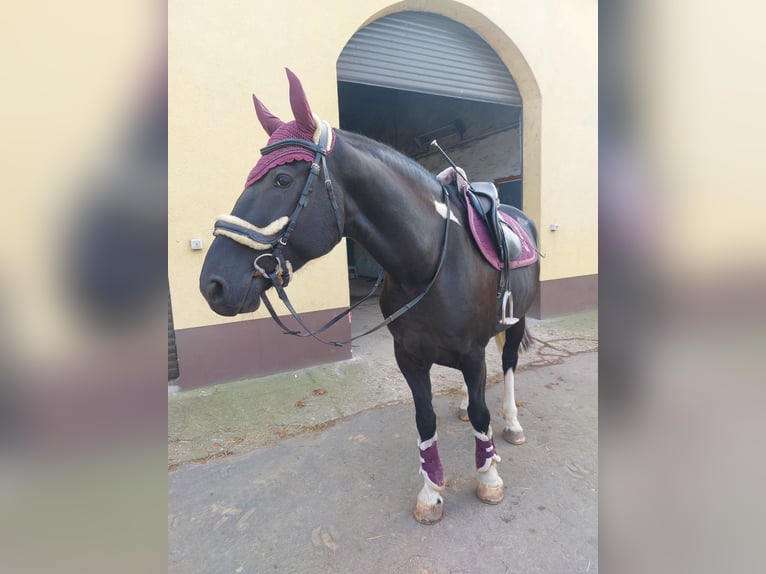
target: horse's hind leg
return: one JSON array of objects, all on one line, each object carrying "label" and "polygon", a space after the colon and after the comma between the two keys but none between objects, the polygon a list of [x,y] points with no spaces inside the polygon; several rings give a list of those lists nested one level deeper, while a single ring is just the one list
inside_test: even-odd
[{"label": "horse's hind leg", "polygon": [[518,409],[515,399],[515,379],[514,374],[518,363],[519,349],[525,330],[525,317],[521,317],[517,323],[506,330],[506,337],[502,355],[502,363],[504,375],[504,387],[503,410],[504,425],[503,438],[508,442],[515,445],[521,445],[526,441],[524,432],[518,420]]},{"label": "horse's hind leg", "polygon": [[467,410],[473,428],[475,439],[475,458],[477,470],[477,482],[476,495],[482,501],[489,504],[499,504],[503,499],[503,481],[497,472],[496,464],[500,459],[495,450],[490,423],[490,412],[486,405],[485,397],[486,375],[486,366],[483,348],[478,357],[471,357],[464,360],[461,368],[468,391],[469,399]]},{"label": "horse's hind leg", "polygon": [[461,402],[456,414],[458,418],[462,421],[466,422],[470,420],[468,414],[467,410],[469,402],[467,388],[464,384],[461,390]]},{"label": "horse's hind leg", "polygon": [[430,364],[425,364],[409,355],[399,344],[395,343],[394,347],[397,363],[411,390],[416,410],[416,424],[419,436],[418,445],[419,458],[421,467],[420,472],[424,479],[424,485],[417,497],[413,515],[418,522],[425,524],[432,524],[439,521],[443,515],[443,500],[441,494],[444,489],[443,471],[438,452],[436,428],[436,415],[433,409],[430,376]]}]

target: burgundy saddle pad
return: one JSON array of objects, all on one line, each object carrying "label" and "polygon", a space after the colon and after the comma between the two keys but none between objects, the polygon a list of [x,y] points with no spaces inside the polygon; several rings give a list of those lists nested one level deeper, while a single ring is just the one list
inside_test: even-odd
[{"label": "burgundy saddle pad", "polygon": [[[482,218],[474,209],[470,201],[466,201],[468,208],[468,215],[469,227],[480,251],[486,260],[496,269],[501,270],[504,265],[494,247],[489,230]],[[499,211],[498,215],[505,221],[518,236],[521,242],[521,250],[520,255],[510,262],[509,267],[513,269],[533,264],[538,260],[538,255],[533,243],[527,233],[518,222],[506,213]]]}]

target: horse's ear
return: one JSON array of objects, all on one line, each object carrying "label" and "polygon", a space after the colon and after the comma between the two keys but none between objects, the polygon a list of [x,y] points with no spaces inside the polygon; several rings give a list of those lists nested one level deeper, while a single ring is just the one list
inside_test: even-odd
[{"label": "horse's ear", "polygon": [[255,95],[253,95],[253,101],[259,121],[269,136],[271,136],[284,122],[274,115],[259,101]]},{"label": "horse's ear", "polygon": [[290,70],[286,68],[290,90],[290,102],[294,117],[299,126],[305,130],[312,133],[316,130],[317,125],[309,105],[303,88],[297,76]]}]

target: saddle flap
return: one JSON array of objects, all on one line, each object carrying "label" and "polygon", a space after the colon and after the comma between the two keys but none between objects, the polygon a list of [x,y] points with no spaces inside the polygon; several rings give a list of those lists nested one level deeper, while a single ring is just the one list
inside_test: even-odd
[{"label": "saddle flap", "polygon": [[522,248],[521,240],[506,220],[501,217],[499,219],[501,233],[503,237],[503,240],[507,250],[509,261],[516,259],[520,255]]},{"label": "saddle flap", "polygon": [[500,205],[496,197],[492,200],[492,191],[497,192],[493,183],[472,183],[472,187],[479,192],[472,194],[482,199],[481,205],[492,201],[493,208],[488,211],[480,212],[472,201],[468,193],[464,193],[467,207],[469,227],[479,250],[490,265],[499,270],[504,269],[503,250],[509,255],[509,268],[513,269],[531,264],[537,261],[537,254],[533,242],[526,232],[512,216],[495,208]]}]

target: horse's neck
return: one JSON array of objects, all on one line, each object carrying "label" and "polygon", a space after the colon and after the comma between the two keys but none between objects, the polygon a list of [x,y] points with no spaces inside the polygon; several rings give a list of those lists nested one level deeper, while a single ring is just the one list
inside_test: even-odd
[{"label": "horse's neck", "polygon": [[364,169],[358,171],[366,175],[361,179],[353,169],[341,175],[344,190],[345,234],[362,245],[384,268],[388,273],[401,282],[429,280],[439,257],[445,222],[444,216],[439,214],[437,204],[442,203],[433,190],[424,189],[425,185],[417,176],[409,173],[395,162],[388,163],[379,159],[364,158],[363,153],[346,146],[342,148],[355,157],[337,158],[339,162],[347,161],[346,165],[357,165],[356,161],[365,161]]}]

